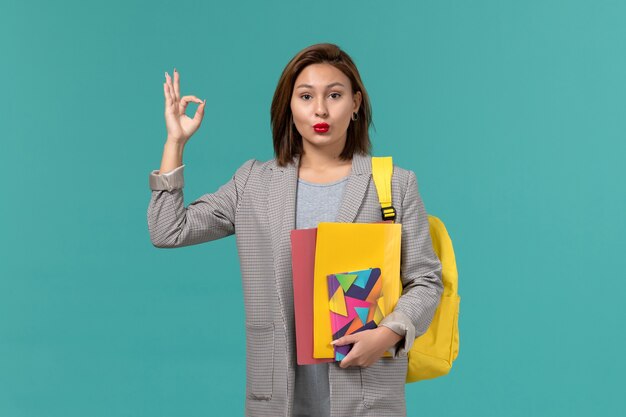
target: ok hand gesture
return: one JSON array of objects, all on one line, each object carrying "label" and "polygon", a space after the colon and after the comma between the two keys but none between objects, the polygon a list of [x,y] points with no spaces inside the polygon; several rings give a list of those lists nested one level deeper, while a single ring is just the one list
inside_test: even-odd
[{"label": "ok hand gesture", "polygon": [[[191,95],[180,97],[180,75],[174,68],[174,76],[173,80],[167,72],[165,72],[166,83],[164,83],[165,109],[165,116],[167,132],[167,140],[184,145],[189,139],[199,128],[203,119],[206,100],[203,101],[195,96]],[[188,117],[185,113],[187,105],[192,101],[200,104],[197,109],[193,119]]]}]

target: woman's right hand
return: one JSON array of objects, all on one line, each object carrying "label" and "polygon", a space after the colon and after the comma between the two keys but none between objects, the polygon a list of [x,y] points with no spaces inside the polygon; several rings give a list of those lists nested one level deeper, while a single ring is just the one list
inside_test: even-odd
[{"label": "woman's right hand", "polygon": [[[173,142],[184,145],[188,140],[199,128],[203,119],[206,100],[202,101],[195,96],[191,95],[180,97],[180,76],[175,68],[173,81],[168,72],[165,72],[166,81],[164,84],[165,108],[165,117],[167,132],[167,140]],[[188,117],[185,113],[187,104],[192,101],[200,104],[197,109],[193,119]]]}]

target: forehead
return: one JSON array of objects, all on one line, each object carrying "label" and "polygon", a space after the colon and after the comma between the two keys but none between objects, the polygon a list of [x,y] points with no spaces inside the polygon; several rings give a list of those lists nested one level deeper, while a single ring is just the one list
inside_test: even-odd
[{"label": "forehead", "polygon": [[301,84],[307,84],[311,85],[315,88],[325,88],[329,83],[339,82],[348,88],[350,87],[350,80],[342,71],[332,65],[324,63],[319,64],[313,64],[309,65],[302,70],[296,79],[294,85],[296,88]]}]

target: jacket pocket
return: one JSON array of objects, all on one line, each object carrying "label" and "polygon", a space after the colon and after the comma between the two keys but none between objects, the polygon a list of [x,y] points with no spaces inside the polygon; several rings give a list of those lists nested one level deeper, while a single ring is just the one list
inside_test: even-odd
[{"label": "jacket pocket", "polygon": [[376,362],[368,367],[361,367],[361,377],[363,396],[363,403],[366,408],[370,408],[392,410],[399,415],[406,415],[405,392],[405,383],[408,360],[406,356],[395,358],[390,358],[382,357]]},{"label": "jacket pocket", "polygon": [[256,324],[246,323],[246,344],[247,384],[248,398],[256,400],[271,400],[273,384],[274,350],[274,323]]}]

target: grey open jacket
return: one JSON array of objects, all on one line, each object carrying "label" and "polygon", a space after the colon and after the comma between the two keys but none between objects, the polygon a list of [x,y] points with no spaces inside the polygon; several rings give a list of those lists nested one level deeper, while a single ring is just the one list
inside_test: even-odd
[{"label": "grey open jacket", "polygon": [[[278,166],[275,159],[263,162],[251,159],[241,165],[230,180],[213,193],[205,194],[185,207],[183,195],[183,166],[162,175],[155,169],[149,174],[149,184],[152,192],[147,214],[148,228],[153,245],[160,248],[175,248],[207,242],[235,234],[243,286],[245,310],[247,376],[245,406],[246,416],[290,417],[292,413],[296,356],[290,238],[290,230],[295,229],[296,190],[300,157],[296,156],[287,167]],[[406,416],[405,385],[407,354],[415,339],[427,330],[442,295],[441,265],[432,248],[426,211],[420,196],[414,172],[394,165],[392,180],[392,200],[397,212],[397,222],[402,224],[401,259],[401,273],[403,292],[393,312],[387,315],[381,323],[405,337],[390,351],[394,357],[383,357],[371,366],[340,368],[337,362],[329,363],[331,417],[358,416]],[[365,223],[381,221],[380,206],[371,173],[371,155],[355,154],[352,159],[352,167],[336,221]]]}]

